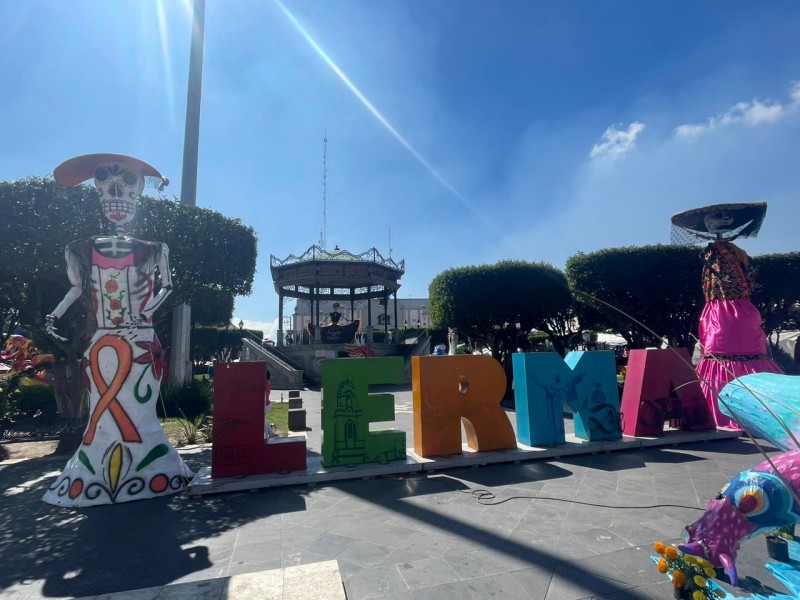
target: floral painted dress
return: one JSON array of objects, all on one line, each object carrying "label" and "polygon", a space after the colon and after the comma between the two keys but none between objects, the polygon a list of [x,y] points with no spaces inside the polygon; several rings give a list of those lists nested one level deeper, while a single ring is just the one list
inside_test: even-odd
[{"label": "floral painted dress", "polygon": [[718,240],[709,244],[704,254],[703,278],[703,290],[706,303],[700,318],[699,339],[703,354],[696,368],[710,410],[718,427],[739,428],[736,423],[720,411],[717,400],[718,393],[727,383],[739,376],[759,372],[783,373],[780,367],[767,356],[767,344],[760,313],[750,300],[753,282],[753,273],[747,254],[730,241]]},{"label": "floral painted dress", "polygon": [[89,420],[80,446],[43,498],[46,502],[63,506],[83,506],[116,503],[165,495],[183,490],[192,474],[167,439],[157,418],[156,409],[164,363],[161,346],[151,323],[152,312],[158,307],[152,305],[155,271],[160,270],[163,285],[171,285],[168,263],[168,247],[164,244],[119,237],[96,237],[71,243],[66,249],[67,269],[71,283],[81,285],[90,294],[98,328],[84,355],[84,376],[89,395]]}]

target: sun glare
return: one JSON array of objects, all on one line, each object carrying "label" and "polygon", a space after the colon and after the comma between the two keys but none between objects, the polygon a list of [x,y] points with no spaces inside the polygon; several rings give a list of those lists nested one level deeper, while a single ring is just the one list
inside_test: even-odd
[{"label": "sun glare", "polygon": [[364,106],[378,121],[435,179],[449,191],[466,207],[484,222],[488,226],[497,229],[485,216],[433,167],[428,160],[419,153],[391,124],[347,76],[305,29],[298,20],[280,0],[274,0],[277,5],[297,31]]},{"label": "sun glare", "polygon": [[[164,0],[157,0],[156,7],[158,31],[161,53],[161,63],[163,66],[163,83],[167,102],[171,128],[175,129],[178,125],[174,95],[173,72],[168,41],[169,34],[166,16],[164,6]],[[190,20],[192,14],[191,5],[188,5],[188,12]],[[183,0],[182,4],[186,7],[188,0]]]},{"label": "sun glare", "polygon": [[[193,14],[194,16],[193,0],[180,0],[176,4],[168,0],[156,0],[152,5],[144,3],[139,4],[143,12],[150,6],[155,6],[155,18],[159,47],[159,54],[158,61],[162,88],[164,91],[171,129],[177,130],[182,127],[176,102],[176,93],[181,97],[181,91],[176,89],[170,38],[176,36],[176,31],[170,31],[170,20],[173,27],[178,29],[179,38],[184,38],[186,34],[186,26],[194,27]],[[177,5],[179,8],[177,21],[174,15],[170,16],[167,11]],[[153,23],[152,13],[143,16],[144,23]],[[187,49],[190,40],[186,39]]]}]

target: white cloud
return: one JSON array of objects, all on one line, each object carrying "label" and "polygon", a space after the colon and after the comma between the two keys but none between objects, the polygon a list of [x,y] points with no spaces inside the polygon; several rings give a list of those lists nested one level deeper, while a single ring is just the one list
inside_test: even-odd
[{"label": "white cloud", "polygon": [[611,158],[611,159],[620,157],[635,147],[635,141],[637,137],[644,129],[645,125],[640,122],[633,122],[628,126],[627,130],[621,130],[613,126],[608,127],[602,136],[600,143],[594,145],[590,153],[590,157],[594,159]]},{"label": "white cloud", "polygon": [[792,86],[790,90],[790,97],[794,106],[800,104],[800,82],[794,81],[796,82],[792,82]]},{"label": "white cloud", "polygon": [[272,340],[276,342],[278,326],[278,320],[277,318],[272,321],[256,321],[234,316],[231,322],[238,325],[240,320],[241,320],[245,329],[259,330],[263,331],[264,337]]},{"label": "white cloud", "polygon": [[800,82],[793,82],[789,93],[790,101],[784,104],[777,101],[769,101],[763,102],[755,98],[750,102],[740,102],[728,109],[725,113],[711,117],[705,123],[685,124],[676,127],[674,132],[677,137],[691,139],[720,127],[724,127],[741,123],[752,127],[764,124],[776,123],[795,111],[800,105]]}]

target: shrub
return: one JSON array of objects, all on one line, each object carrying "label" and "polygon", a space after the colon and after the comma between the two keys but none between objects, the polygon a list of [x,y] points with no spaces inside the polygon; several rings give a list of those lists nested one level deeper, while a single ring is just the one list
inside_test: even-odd
[{"label": "shrub", "polygon": [[200,440],[210,441],[211,437],[209,432],[208,439],[204,434],[204,430],[206,423],[206,415],[203,414],[191,419],[183,417],[177,420],[183,434],[183,440],[186,445],[195,445]]},{"label": "shrub", "polygon": [[3,381],[4,387],[0,387],[0,418],[9,418],[13,419],[28,418],[44,414],[53,416],[56,412],[55,398],[52,386],[26,377],[22,377],[13,385],[9,385],[10,382]]},{"label": "shrub", "polygon": [[189,420],[193,420],[200,416],[211,412],[213,401],[213,391],[210,383],[206,380],[193,379],[189,386],[185,387],[177,386],[168,382],[161,385],[161,398],[157,410],[159,417],[163,418],[172,417],[181,417]]}]

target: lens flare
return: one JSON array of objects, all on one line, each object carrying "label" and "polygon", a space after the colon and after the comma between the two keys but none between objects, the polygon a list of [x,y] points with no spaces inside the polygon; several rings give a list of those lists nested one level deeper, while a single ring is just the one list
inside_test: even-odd
[{"label": "lens flare", "polygon": [[406,140],[357,87],[306,30],[298,20],[280,0],[275,0],[275,3],[281,10],[296,30],[356,97],[378,121],[436,180],[450,192],[467,208],[483,221],[485,225],[495,229],[499,229],[493,224],[462,194],[433,167],[428,160],[424,157]]}]

